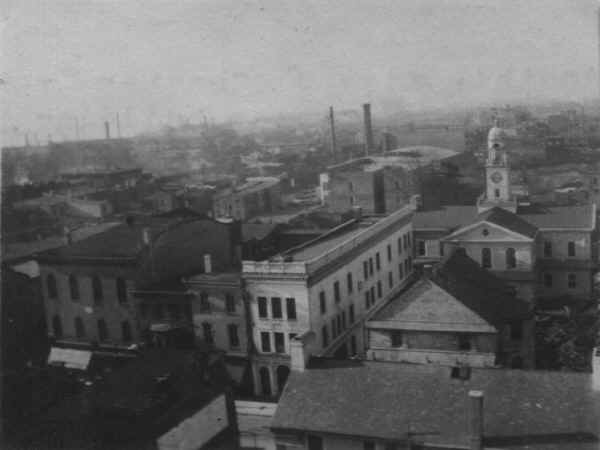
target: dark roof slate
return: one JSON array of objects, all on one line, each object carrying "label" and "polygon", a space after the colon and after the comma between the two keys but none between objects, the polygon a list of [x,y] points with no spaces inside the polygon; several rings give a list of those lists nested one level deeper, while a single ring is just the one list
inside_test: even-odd
[{"label": "dark roof slate", "polygon": [[514,213],[498,207],[495,207],[480,214],[479,213],[478,220],[484,220],[525,236],[532,238],[537,234],[537,227],[528,222]]}]

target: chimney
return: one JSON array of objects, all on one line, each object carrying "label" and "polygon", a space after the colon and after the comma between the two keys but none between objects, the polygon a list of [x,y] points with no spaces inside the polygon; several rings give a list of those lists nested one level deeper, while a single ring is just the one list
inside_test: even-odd
[{"label": "chimney", "polygon": [[483,402],[484,396],[482,391],[476,390],[471,390],[468,394],[469,398],[468,415],[468,431],[470,443],[470,450],[483,450],[483,435],[484,431],[483,414]]},{"label": "chimney", "polygon": [[309,331],[293,338],[290,342],[291,371],[304,372],[311,355],[309,349],[310,344],[315,338],[315,332]]},{"label": "chimney", "polygon": [[592,382],[594,391],[600,391],[600,347],[593,348],[592,359]]},{"label": "chimney", "polygon": [[335,127],[334,113],[333,106],[330,106],[329,115],[330,122],[331,144],[331,152],[334,157],[336,156],[337,150],[336,138]]},{"label": "chimney", "polygon": [[373,135],[371,119],[371,111],[369,102],[368,103],[363,104],[363,108],[364,124],[365,146],[365,155],[368,155],[370,151],[374,149],[373,139]]},{"label": "chimney", "polygon": [[110,139],[110,129],[109,122],[107,121],[104,122],[105,132],[105,137],[107,140]]},{"label": "chimney", "polygon": [[204,257],[204,265],[205,273],[212,273],[212,261],[211,254],[205,254]]}]

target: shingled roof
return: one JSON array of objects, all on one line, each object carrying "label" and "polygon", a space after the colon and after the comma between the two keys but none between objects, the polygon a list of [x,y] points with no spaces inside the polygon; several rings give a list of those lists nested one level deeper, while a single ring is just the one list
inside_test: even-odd
[{"label": "shingled roof", "polygon": [[472,368],[468,381],[451,378],[451,368],[435,365],[417,365],[392,362],[313,359],[305,372],[292,372],[278,405],[271,427],[276,432],[309,432],[350,436],[356,439],[379,439],[403,441],[409,431],[416,441],[455,447],[469,447],[467,432],[468,394],[469,390],[481,390],[484,394],[484,444],[486,448],[500,448],[550,450],[597,450],[600,418],[600,391],[592,389],[592,374],[556,372]]}]

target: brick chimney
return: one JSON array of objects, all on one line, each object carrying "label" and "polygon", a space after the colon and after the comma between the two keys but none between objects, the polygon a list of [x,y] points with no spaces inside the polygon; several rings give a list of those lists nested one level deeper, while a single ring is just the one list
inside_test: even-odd
[{"label": "brick chimney", "polygon": [[293,338],[290,342],[291,370],[301,372],[305,371],[306,367],[311,355],[310,349],[315,339],[315,332],[309,331]]},{"label": "brick chimney", "polygon": [[365,138],[365,155],[367,155],[374,150],[373,135],[372,125],[371,118],[371,106],[368,102],[363,105],[364,130]]},{"label": "brick chimney", "polygon": [[470,444],[469,450],[483,450],[483,435],[484,431],[483,414],[483,403],[484,395],[482,391],[476,390],[471,390],[468,394],[469,399],[468,402],[468,431]]}]

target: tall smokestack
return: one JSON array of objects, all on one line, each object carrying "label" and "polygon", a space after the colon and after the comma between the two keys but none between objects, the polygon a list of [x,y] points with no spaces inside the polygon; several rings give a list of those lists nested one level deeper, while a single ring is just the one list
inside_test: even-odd
[{"label": "tall smokestack", "polygon": [[332,155],[336,156],[337,152],[336,137],[335,129],[334,114],[333,106],[330,106],[329,115],[330,122],[331,140],[331,149]]},{"label": "tall smokestack", "polygon": [[121,138],[121,134],[120,121],[119,114],[117,111],[116,115],[116,119],[117,133],[117,137],[120,138]]},{"label": "tall smokestack", "polygon": [[107,121],[104,122],[105,130],[105,137],[106,139],[110,139],[110,129],[109,122]]},{"label": "tall smokestack", "polygon": [[371,150],[372,152],[374,148],[373,139],[373,135],[371,119],[371,111],[369,102],[362,105],[363,107],[364,124],[365,144],[365,153],[367,156]]},{"label": "tall smokestack", "polygon": [[600,99],[600,6],[599,6],[597,11],[598,39],[597,46],[598,44],[598,62],[597,60],[598,65],[597,69],[598,79],[598,95]]}]

